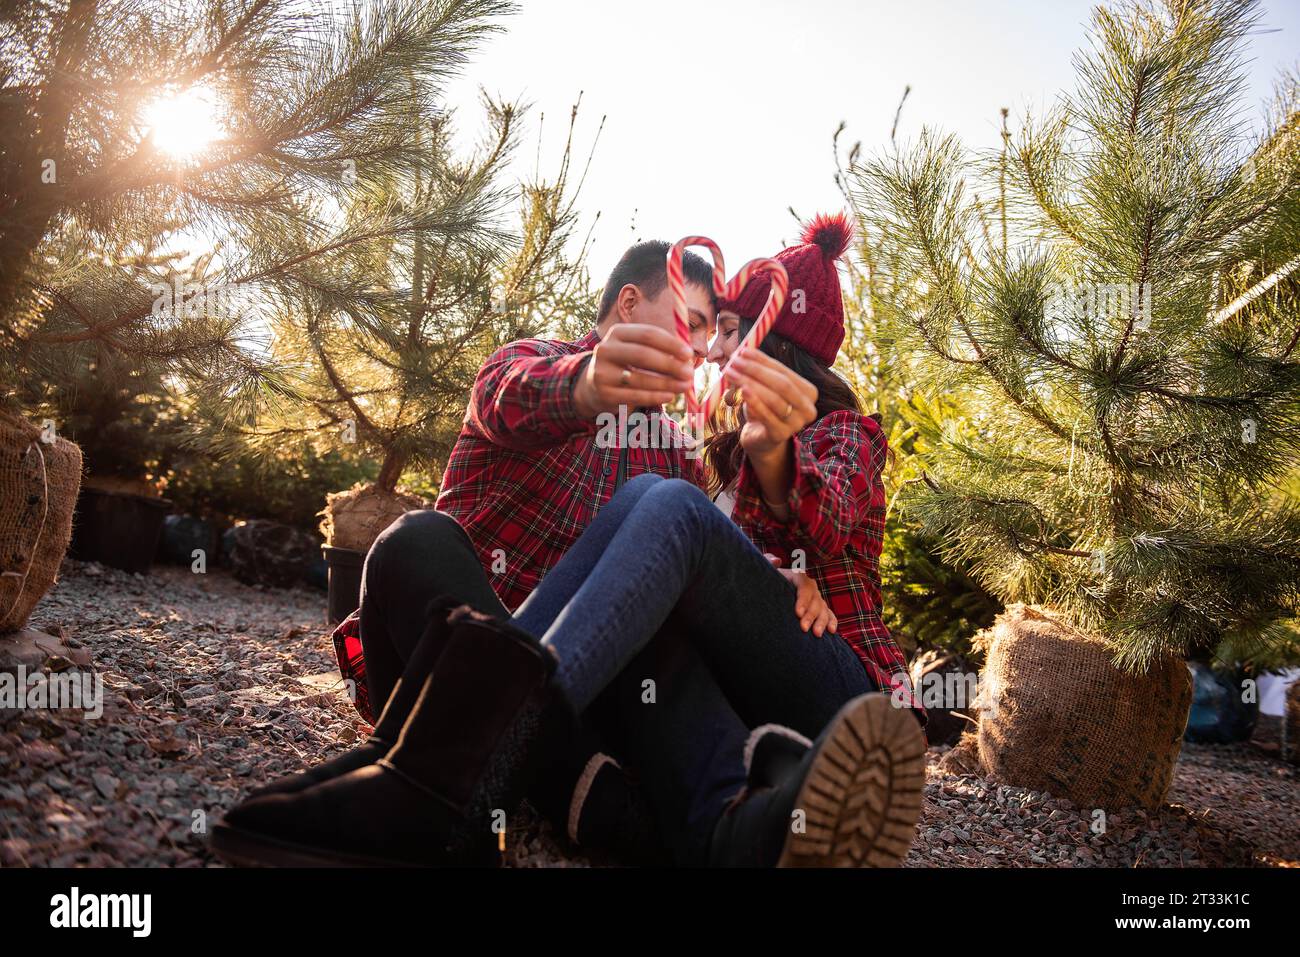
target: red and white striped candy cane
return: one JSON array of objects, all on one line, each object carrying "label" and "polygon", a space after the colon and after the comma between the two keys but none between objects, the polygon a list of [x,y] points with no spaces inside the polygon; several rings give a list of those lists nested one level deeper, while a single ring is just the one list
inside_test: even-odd
[{"label": "red and white striped candy cane", "polygon": [[[688,310],[685,301],[685,283],[682,263],[684,250],[690,246],[705,246],[710,252],[714,263],[713,284],[715,296],[723,296],[727,288],[723,255],[716,243],[707,237],[699,236],[687,236],[672,246],[667,257],[667,275],[669,292],[672,297],[675,325],[679,336],[688,346],[692,345]],[[693,390],[685,395],[687,413],[697,413],[700,407],[698,399]]]},{"label": "red and white striped candy cane", "polygon": [[727,364],[697,407],[703,414],[705,421],[711,416],[717,405],[728,377],[731,363],[748,349],[759,347],[772,327],[787,298],[789,281],[787,271],[779,261],[771,258],[760,258],[747,262],[719,295],[727,299],[736,299],[754,275],[768,271],[771,276],[771,284],[768,297],[763,309],[746,337],[737,347]]}]

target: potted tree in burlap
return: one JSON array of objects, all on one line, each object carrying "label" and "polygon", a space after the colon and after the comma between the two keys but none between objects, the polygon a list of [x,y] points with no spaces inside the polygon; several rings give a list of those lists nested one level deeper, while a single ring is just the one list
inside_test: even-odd
[{"label": "potted tree in burlap", "polygon": [[[365,6],[308,9],[294,0],[257,0],[248,3],[68,0],[58,3],[6,5],[0,12],[0,401],[0,570],[0,630],[18,628],[51,583],[67,545],[80,474],[80,456],[63,440],[57,419],[46,428],[40,410],[22,406],[17,387],[98,350],[163,371],[170,386],[198,389],[233,415],[267,393],[291,394],[294,386],[256,341],[263,315],[318,288],[320,278],[344,259],[364,260],[399,237],[459,235],[464,217],[482,201],[478,183],[462,183],[436,205],[375,206],[364,219],[340,225],[335,212],[353,187],[356,167],[406,172],[432,159],[407,133],[411,103],[433,101],[441,85],[510,5],[500,0],[381,0]],[[334,305],[365,315],[382,306],[366,286],[330,284]]]},{"label": "potted tree in burlap", "polygon": [[959,395],[967,415],[916,418],[930,445],[928,472],[909,487],[904,503],[953,559],[971,562],[980,581],[1011,606],[989,632],[977,745],[981,768],[1013,783],[1048,789],[1086,807],[1160,803],[1171,779],[1191,698],[1185,653],[1217,647],[1224,638],[1267,643],[1299,609],[1300,517],[1295,504],[1271,491],[1300,447],[1300,320],[1295,297],[1299,175],[1295,82],[1284,82],[1264,135],[1248,143],[1241,116],[1243,44],[1258,15],[1252,4],[1171,3],[1094,12],[1091,45],[1076,57],[1079,88],[988,156],[972,158],[952,139],[927,130],[912,148],[856,165],[849,171],[861,211],[886,240],[907,281],[889,312],[897,348],[911,353],[926,391]]},{"label": "potted tree in burlap", "polygon": [[[427,152],[428,162],[407,172],[360,165],[355,172],[366,188],[358,188],[343,209],[344,220],[358,229],[380,209],[440,209],[447,226],[441,235],[397,237],[321,266],[311,294],[287,304],[272,320],[274,360],[297,375],[293,400],[269,404],[239,432],[242,440],[272,455],[287,435],[316,440],[321,449],[355,445],[379,460],[377,478],[327,496],[321,525],[330,572],[329,618],[336,622],[358,607],[362,560],[376,537],[407,510],[432,507],[432,501],[401,485],[404,475],[431,486],[460,429],[469,389],[483,360],[504,342],[545,332],[578,335],[576,323],[592,320],[593,306],[583,262],[585,247],[570,249],[577,192],[569,180],[576,106],[556,176],[512,187],[505,179],[522,115],[519,105],[483,99],[490,130],[480,150],[458,157],[452,147],[450,115],[414,100],[407,121],[412,139]],[[373,308],[359,311],[335,290],[351,291],[360,284],[372,290]],[[517,203],[517,225],[512,227],[504,215]],[[470,190],[477,199],[471,206],[459,202]]]}]

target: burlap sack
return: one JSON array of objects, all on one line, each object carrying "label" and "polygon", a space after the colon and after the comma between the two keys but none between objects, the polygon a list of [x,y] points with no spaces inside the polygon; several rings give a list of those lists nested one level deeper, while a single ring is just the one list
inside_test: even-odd
[{"label": "burlap sack", "polygon": [[1114,667],[1111,650],[1099,639],[1081,634],[1041,608],[1013,604],[995,621],[981,685],[982,712],[978,732],[979,761],[989,774],[1006,783],[1050,792],[1084,808],[1138,806],[1153,810],[1163,802],[1173,775],[1192,696],[1192,681],[1184,661],[1169,657],[1144,674],[1131,674]]},{"label": "burlap sack", "polygon": [[430,503],[415,495],[399,490],[392,492],[383,491],[373,485],[358,485],[349,490],[328,495],[326,508],[322,512],[323,519],[320,528],[328,546],[367,552],[380,533],[406,512],[430,507]]},{"label": "burlap sack", "polygon": [[76,444],[56,436],[52,442],[42,442],[42,432],[35,425],[0,411],[0,633],[22,629],[34,607],[53,584],[70,539],[73,513],[80,486],[83,454]]},{"label": "burlap sack", "polygon": [[961,736],[956,744],[939,759],[938,766],[940,770],[957,775],[974,775],[982,777],[986,775],[979,758],[977,732],[968,731]]}]

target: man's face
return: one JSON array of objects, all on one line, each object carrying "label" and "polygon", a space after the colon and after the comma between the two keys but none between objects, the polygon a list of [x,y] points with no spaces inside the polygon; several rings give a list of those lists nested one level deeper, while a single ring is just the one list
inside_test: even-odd
[{"label": "man's face", "polygon": [[[702,286],[688,282],[685,286],[685,300],[691,332],[691,343],[697,366],[704,361],[709,351],[709,341],[713,334],[716,323],[716,311],[708,291]],[[675,334],[676,328],[673,313],[673,299],[666,286],[655,298],[639,297],[631,309],[625,321],[655,325]]]}]

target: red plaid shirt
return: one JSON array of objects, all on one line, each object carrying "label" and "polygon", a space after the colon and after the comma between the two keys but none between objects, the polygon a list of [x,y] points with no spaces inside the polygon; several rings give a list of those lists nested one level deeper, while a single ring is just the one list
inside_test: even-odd
[{"label": "red plaid shirt", "polygon": [[[514,342],[497,351],[483,366],[474,385],[462,429],[448,462],[436,508],[456,518],[468,533],[496,592],[508,609],[515,610],[576,541],[614,491],[620,449],[599,447],[596,441],[597,421],[581,417],[574,406],[572,387],[599,340],[595,331],[573,343],[533,339]],[[676,424],[668,420],[667,448],[628,448],[627,480],[648,472],[703,485],[703,471],[698,459],[689,459]]]},{"label": "red plaid shirt", "polygon": [[876,419],[848,410],[829,414],[806,427],[793,439],[795,480],[787,500],[790,516],[787,521],[778,520],[762,502],[762,491],[747,459],[743,462],[738,479],[733,519],[761,550],[780,556],[785,568],[803,567],[813,578],[838,621],[839,635],[851,646],[878,687],[890,690],[899,702],[918,708],[907,672],[905,659],[881,618],[880,560],[886,516],[886,502],[882,474],[888,452],[888,442]]}]

